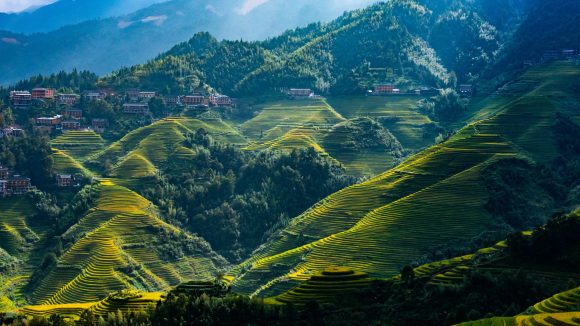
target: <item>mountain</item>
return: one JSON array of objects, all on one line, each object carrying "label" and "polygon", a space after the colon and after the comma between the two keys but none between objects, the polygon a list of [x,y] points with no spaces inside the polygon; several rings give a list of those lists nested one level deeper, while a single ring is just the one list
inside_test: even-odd
[{"label": "mountain", "polygon": [[[395,168],[365,182],[345,189],[327,198],[291,221],[288,226],[270,237],[266,243],[254,252],[252,257],[232,272],[237,277],[234,287],[237,291],[250,294],[279,293],[322,267],[338,264],[356,270],[363,270],[373,277],[389,277],[397,274],[402,266],[410,263],[431,247],[448,244],[454,241],[466,241],[494,228],[498,218],[505,224],[517,229],[524,226],[517,216],[522,213],[530,222],[535,211],[548,209],[547,214],[554,203],[529,178],[520,179],[521,190],[530,192],[523,197],[539,196],[533,200],[540,204],[529,212],[507,213],[511,204],[495,202],[493,189],[502,185],[485,181],[495,178],[504,163],[512,172],[520,163],[505,160],[523,157],[534,165],[548,164],[561,156],[570,155],[571,169],[578,154],[568,154],[563,145],[580,135],[580,127],[572,123],[573,134],[561,135],[557,124],[561,116],[567,116],[577,122],[579,112],[558,99],[549,97],[554,91],[571,102],[578,101],[577,82],[580,69],[572,62],[546,65],[532,69],[510,84],[502,95],[496,93],[480,103],[480,110],[492,110],[492,117],[466,126],[445,142],[418,153]],[[572,207],[578,204],[572,189],[578,185],[574,182],[562,197],[572,199]],[[500,197],[507,194],[498,189]]]},{"label": "mountain", "polygon": [[[447,6],[441,6],[439,2],[425,1],[425,5],[412,1],[390,1],[347,13],[329,23],[318,23],[288,31],[281,35],[261,42],[219,41],[207,33],[198,33],[188,41],[178,45],[148,63],[127,69],[122,69],[110,75],[111,86],[138,84],[159,89],[165,87],[171,92],[190,91],[205,83],[226,94],[255,94],[287,86],[312,88],[324,94],[363,94],[377,83],[392,82],[405,89],[417,88],[424,85],[447,86],[460,82],[473,82],[492,63],[517,26],[525,11],[518,1],[509,2],[522,16],[511,15],[509,19],[498,18],[485,7],[459,1]],[[448,46],[448,39],[456,40],[454,46]],[[490,16],[499,27],[492,25]],[[459,30],[462,37],[455,38]],[[189,78],[181,78],[185,74]]]},{"label": "mountain", "polygon": [[[347,9],[357,8],[369,2],[365,0],[338,3],[332,0],[319,1],[314,3],[305,0],[294,2],[290,5],[286,1],[272,0],[248,12],[240,12],[241,0],[206,0],[202,1],[172,0],[153,5],[135,12],[117,17],[85,21],[75,25],[65,26],[55,31],[27,35],[9,30],[0,32],[0,52],[4,53],[0,67],[0,84],[13,82],[34,74],[45,74],[70,69],[90,70],[99,74],[104,74],[123,66],[128,66],[144,62],[176,44],[187,40],[195,33],[201,31],[210,31],[220,39],[262,39],[272,36],[289,28],[302,25],[315,21],[332,19]],[[126,2],[108,0],[107,2],[96,1],[70,2],[72,7],[54,9],[57,13],[75,11],[84,12],[84,7],[91,8],[90,12],[99,12],[95,7],[107,9],[116,8]],[[53,17],[52,6],[66,6],[70,1],[65,1],[46,7],[47,15]],[[59,21],[45,16],[43,20],[35,17],[34,21]],[[38,53],[44,53],[42,60],[38,59]]]},{"label": "mountain", "polygon": [[96,1],[84,0],[61,0],[54,3],[44,6],[32,11],[27,11],[22,13],[0,14],[0,30],[10,31],[16,33],[30,34],[35,33],[44,33],[59,29],[64,26],[77,24],[89,20],[93,20],[124,15],[165,0],[133,0],[129,1],[111,0]]},{"label": "mountain", "polygon": [[[39,304],[19,311],[25,314],[77,316],[86,308],[82,323],[94,324],[95,315],[119,321],[133,307],[140,309],[161,298],[166,301],[150,312],[153,326],[218,318],[226,324],[254,318],[268,322],[289,314],[284,324],[322,324],[323,317],[345,322],[364,313],[391,319],[393,324],[419,324],[423,320],[447,324],[497,315],[515,316],[531,305],[529,313],[545,312],[559,314],[508,318],[510,322],[577,322],[577,315],[559,315],[575,306],[576,289],[551,298],[556,292],[577,288],[577,208],[579,204],[580,111],[580,67],[577,61],[540,62],[541,50],[531,55],[539,61],[526,71],[508,68],[512,74],[501,86],[461,98],[452,89],[459,83],[491,84],[489,74],[525,37],[525,30],[537,30],[540,10],[522,1],[462,1],[411,0],[380,3],[344,14],[329,23],[314,23],[262,41],[221,40],[204,31],[146,62],[117,70],[101,78],[86,72],[35,77],[16,86],[26,88],[41,86],[77,91],[100,88],[116,93],[135,87],[164,95],[216,90],[239,98],[235,107],[209,109],[166,107],[158,96],[150,101],[151,115],[123,114],[123,97],[108,96],[102,101],[80,103],[86,124],[94,118],[109,118],[108,130],[101,135],[89,130],[64,132],[49,141],[34,132],[35,116],[61,113],[50,101],[36,101],[30,110],[1,109],[2,124],[18,122],[29,134],[21,140],[0,141],[2,160],[30,175],[41,190],[25,197],[0,198],[0,281],[0,311],[13,311],[26,304]],[[150,9],[125,17],[115,29],[132,31],[177,28],[171,16]],[[366,93],[375,83],[394,83],[403,90],[446,88],[437,94],[373,96]],[[86,187],[56,188],[51,172],[84,175]],[[288,87],[309,87],[326,97],[291,101],[278,91]],[[187,3],[171,1],[153,7],[177,10]],[[224,294],[229,286],[238,294],[269,298],[264,301]],[[453,121],[442,120],[438,110],[456,110]],[[248,17],[274,3],[269,2],[238,16]],[[523,232],[544,225],[559,232]],[[8,103],[7,89],[0,89],[4,103]],[[565,223],[570,211],[574,229]],[[569,22],[555,25],[556,32]]]}]

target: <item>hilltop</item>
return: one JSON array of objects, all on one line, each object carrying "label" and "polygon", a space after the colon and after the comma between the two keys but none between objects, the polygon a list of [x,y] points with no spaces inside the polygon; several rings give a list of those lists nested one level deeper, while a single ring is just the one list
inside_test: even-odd
[{"label": "hilltop", "polygon": [[[426,1],[389,1],[378,3],[366,8],[348,12],[329,23],[318,23],[288,31],[278,36],[261,42],[219,41],[206,33],[197,34],[188,41],[178,45],[146,64],[114,72],[110,79],[114,86],[137,80],[139,84],[151,87],[160,81],[159,74],[163,75],[163,86],[173,91],[181,88],[196,87],[201,83],[207,84],[226,94],[257,94],[283,87],[308,87],[323,93],[342,94],[361,94],[372,88],[375,83],[394,83],[405,89],[427,85],[453,85],[458,82],[469,82],[493,61],[502,44],[510,40],[507,36],[517,25],[517,16],[508,22],[494,16],[502,26],[497,28],[484,18],[491,19],[492,15],[486,11],[488,7],[460,2],[441,6],[438,2]],[[466,34],[462,43],[457,45],[457,53],[445,53],[448,47],[444,39],[455,38],[454,28],[459,28]],[[468,53],[475,47],[481,53]],[[349,51],[354,46],[358,51]],[[467,26],[456,27],[459,23]],[[185,80],[177,77],[188,76]]]}]

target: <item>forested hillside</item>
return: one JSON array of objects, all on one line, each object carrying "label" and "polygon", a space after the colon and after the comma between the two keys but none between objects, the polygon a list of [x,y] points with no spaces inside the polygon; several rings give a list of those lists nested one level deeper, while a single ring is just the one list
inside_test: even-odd
[{"label": "forested hillside", "polygon": [[[277,37],[261,42],[226,41],[220,42],[205,33],[198,34],[190,40],[175,47],[149,63],[113,73],[109,80],[114,86],[128,83],[167,87],[169,92],[183,89],[191,90],[205,83],[224,93],[242,95],[257,94],[283,87],[309,87],[323,93],[342,94],[363,93],[377,83],[393,83],[406,90],[422,86],[454,86],[458,82],[474,82],[483,69],[493,62],[498,52],[515,28],[524,9],[518,2],[509,2],[509,8],[515,9],[515,14],[508,15],[504,12],[492,12],[489,6],[482,3],[472,4],[459,1],[445,5],[432,1],[389,1],[347,13],[328,24],[315,24],[289,31]],[[457,40],[449,47],[448,39]]]}]

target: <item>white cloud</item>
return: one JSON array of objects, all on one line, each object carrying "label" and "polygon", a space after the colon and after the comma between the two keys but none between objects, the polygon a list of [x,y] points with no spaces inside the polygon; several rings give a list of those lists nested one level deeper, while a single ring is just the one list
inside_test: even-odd
[{"label": "white cloud", "polygon": [[56,2],[56,0],[0,0],[0,12],[19,12],[27,9],[34,6],[40,6],[45,5]]},{"label": "white cloud", "polygon": [[165,21],[168,17],[165,15],[160,15],[158,16],[149,16],[142,19],[141,18],[141,22],[146,23],[152,23],[156,25],[157,26],[161,26]]},{"label": "white cloud", "polygon": [[262,5],[270,1],[271,0],[244,0],[243,4],[239,7],[235,9],[236,13],[240,14],[241,15],[245,15],[261,5]]}]

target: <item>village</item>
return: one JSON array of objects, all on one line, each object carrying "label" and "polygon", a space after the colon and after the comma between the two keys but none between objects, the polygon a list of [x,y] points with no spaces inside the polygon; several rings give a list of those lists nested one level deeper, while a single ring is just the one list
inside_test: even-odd
[{"label": "village", "polygon": [[25,177],[20,175],[13,174],[7,167],[0,165],[0,197],[4,197],[13,196],[23,195],[27,193],[33,189],[30,178]]},{"label": "village", "polygon": [[[129,89],[120,95],[109,89],[94,90],[84,91],[82,95],[70,93],[57,93],[53,88],[35,88],[30,91],[26,90],[18,90],[10,91],[10,102],[15,110],[27,110],[37,105],[48,105],[60,113],[50,116],[35,116],[33,124],[36,132],[47,134],[72,130],[90,129],[98,133],[103,133],[109,125],[110,120],[100,117],[93,117],[87,120],[80,104],[95,101],[121,102],[120,113],[130,118],[137,119],[151,117],[150,101],[155,98],[160,98],[165,108],[163,115],[167,116],[171,114],[170,110],[180,108],[197,112],[203,112],[213,108],[233,107],[237,102],[228,96],[219,94],[207,94],[197,93],[190,95],[168,96],[160,96],[154,91],[144,91],[137,89]],[[24,130],[19,126],[14,125],[0,129],[0,137],[18,137],[23,136]]]}]

